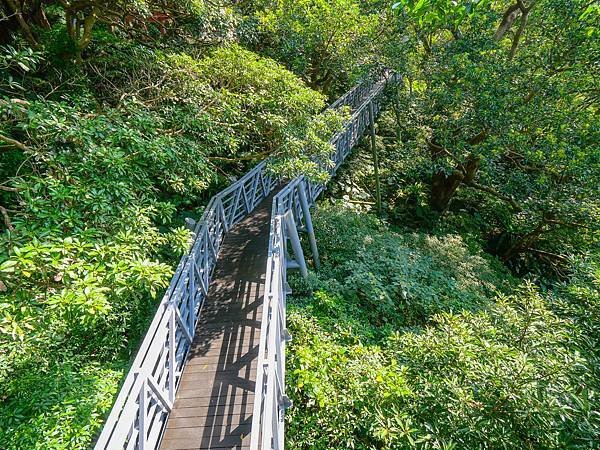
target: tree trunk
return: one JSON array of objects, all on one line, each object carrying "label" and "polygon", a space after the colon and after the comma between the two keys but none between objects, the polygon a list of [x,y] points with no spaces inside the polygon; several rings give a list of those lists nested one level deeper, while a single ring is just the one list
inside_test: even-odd
[{"label": "tree trunk", "polygon": [[370,137],[371,147],[373,158],[374,166],[374,170],[376,193],[376,199],[377,213],[381,214],[382,210],[381,191],[381,187],[379,169],[379,161],[377,148],[376,143],[375,117],[372,100],[369,104]]},{"label": "tree trunk", "polygon": [[50,29],[51,26],[45,14],[43,6],[44,0],[33,0],[30,15],[33,22],[38,26],[45,29]]},{"label": "tree trunk", "polygon": [[12,37],[12,33],[19,28],[19,26],[14,17],[11,9],[9,9],[8,5],[5,0],[0,0],[0,10],[4,16],[2,19],[2,26],[0,26],[0,44],[5,44],[10,42]]},{"label": "tree trunk", "polygon": [[[432,178],[430,196],[430,206],[435,210],[439,212],[443,212],[447,210],[450,202],[456,193],[461,184],[473,182],[480,166],[480,159],[474,155],[470,155],[464,163],[459,164],[457,168],[449,175],[445,171],[441,170],[434,174]],[[430,144],[432,147],[433,159],[442,155],[439,151],[439,147],[434,144]]]},{"label": "tree trunk", "polygon": [[101,11],[99,6],[94,6],[91,11],[87,15],[76,9],[66,9],[66,17],[67,31],[71,40],[75,46],[75,55],[77,63],[81,63],[82,59],[82,53],[89,44],[91,40],[93,27],[98,19]]},{"label": "tree trunk", "polygon": [[520,11],[519,5],[516,4],[509,7],[504,14],[501,22],[497,29],[493,39],[497,41],[501,40],[506,33],[512,26],[518,15]]},{"label": "tree trunk", "polygon": [[6,11],[8,11],[10,16],[12,13],[12,19],[18,26],[21,30],[23,36],[31,47],[36,48],[40,47],[32,32],[25,18],[21,7],[19,3],[14,0],[3,0],[2,3]]},{"label": "tree trunk", "polygon": [[456,191],[464,179],[462,172],[455,170],[452,174],[448,175],[443,171],[439,171],[433,175],[432,179],[430,197],[430,205],[432,209],[439,212],[443,212],[447,210],[448,206]]},{"label": "tree trunk", "polygon": [[401,86],[402,85],[398,84],[395,91],[394,96],[394,103],[393,107],[395,115],[396,121],[396,135],[398,143],[402,142],[401,141],[402,128],[401,107],[401,102],[400,98],[401,92]]}]

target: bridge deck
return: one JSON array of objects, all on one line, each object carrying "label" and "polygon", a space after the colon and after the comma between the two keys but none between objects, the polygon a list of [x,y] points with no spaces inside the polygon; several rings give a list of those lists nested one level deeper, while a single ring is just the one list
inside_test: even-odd
[{"label": "bridge deck", "polygon": [[161,445],[161,449],[240,449],[249,447],[261,320],[270,223],[270,216],[273,193],[260,204],[248,217],[232,228],[223,241],[207,297],[201,311],[195,335]]}]

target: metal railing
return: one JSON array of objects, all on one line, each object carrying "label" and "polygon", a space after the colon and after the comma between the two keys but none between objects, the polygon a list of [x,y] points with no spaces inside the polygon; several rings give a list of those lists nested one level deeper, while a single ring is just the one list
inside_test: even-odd
[{"label": "metal railing", "polygon": [[167,417],[171,410],[187,353],[191,345],[200,308],[207,294],[209,284],[221,243],[226,232],[247,215],[272,191],[277,182],[266,170],[265,160],[233,184],[212,198],[194,230],[195,237],[189,253],[182,258],[131,367],[95,447],[97,449],[155,449],[160,440]]},{"label": "metal railing", "polygon": [[[301,266],[304,257],[298,238],[298,229],[305,229],[311,233],[312,227],[309,209],[326,187],[321,184],[314,184],[302,176],[292,181],[274,197],[272,210],[266,278],[258,362],[250,450],[269,449],[282,450],[284,446],[284,412],[292,404],[285,393],[285,346],[291,339],[286,327],[286,298],[289,292],[287,281],[287,268]],[[397,81],[397,76],[385,72],[383,78],[373,83],[369,83],[368,96],[361,99],[362,103],[354,113],[341,132],[335,135],[330,142],[335,149],[332,158],[334,165],[328,170],[332,176],[349,154],[368,126],[372,125],[380,109],[382,93],[388,81]],[[288,251],[288,240],[293,245],[293,258]],[[351,92],[347,99],[357,99]],[[316,245],[311,237],[311,246]]]},{"label": "metal railing", "polygon": [[[194,240],[188,253],[183,256],[145,336],[95,446],[96,450],[133,449],[155,449],[160,442],[168,416],[171,411],[187,354],[191,346],[201,307],[206,296],[221,243],[228,230],[253,211],[256,206],[270,194],[279,181],[268,172],[266,160],[212,198],[194,230]],[[286,271],[285,257],[281,250],[294,223],[303,223],[298,186],[307,186],[306,191],[312,205],[323,189],[324,185],[313,185],[298,177],[286,186],[274,200],[267,272],[267,293],[264,308],[270,318],[276,315],[276,320],[262,321],[259,375],[263,381],[263,371],[268,372],[267,387],[284,393],[284,367]],[[364,98],[373,99],[373,92],[381,92],[386,81],[368,81],[354,88],[329,108],[349,105],[352,109],[362,103],[342,132],[337,134],[331,141],[335,148],[334,157],[335,166],[328,170],[333,175],[369,123],[365,115]],[[279,393],[276,402],[260,397],[260,403],[280,411],[286,400]],[[261,407],[260,435],[265,436],[264,425],[272,414],[264,415]],[[262,382],[257,384],[257,391],[262,393],[265,388]],[[281,226],[284,216],[290,222],[287,227]],[[273,436],[278,436],[282,429],[273,430]],[[293,219],[286,213],[292,211]]]},{"label": "metal railing", "polygon": [[390,75],[389,71],[385,70],[379,73],[374,72],[362,82],[356,85],[330,105],[329,108],[335,109],[344,106],[349,106],[354,110],[361,106],[365,99],[373,90],[376,84],[380,82],[384,78]]}]

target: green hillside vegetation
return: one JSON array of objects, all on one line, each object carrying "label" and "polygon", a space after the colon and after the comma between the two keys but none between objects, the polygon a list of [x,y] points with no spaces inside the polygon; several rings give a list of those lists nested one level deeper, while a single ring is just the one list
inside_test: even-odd
[{"label": "green hillside vegetation", "polygon": [[330,206],[320,205],[315,223],[324,266],[307,281],[297,280],[292,285],[294,296],[289,305],[289,328],[294,338],[289,351],[288,374],[294,408],[290,410],[288,448],[488,448],[594,448],[599,437],[598,348],[600,299],[598,261],[578,264],[573,282],[558,284],[553,291],[543,291],[529,282],[520,282],[481,250],[471,250],[460,235],[441,232],[430,234],[395,228],[337,202]]},{"label": "green hillside vegetation", "polygon": [[294,339],[288,348],[287,385],[295,406],[288,411],[286,445],[292,449],[501,448],[598,448],[600,438],[600,123],[598,119],[600,67],[600,7],[588,0],[379,0],[137,1],[0,0],[0,450],[91,448],[178,261],[192,240],[183,218],[199,218],[211,196],[268,156],[272,173],[289,179],[299,174],[326,181],[310,158],[327,158],[330,140],[347,113],[324,112],[325,106],[370,73],[386,67],[402,75],[401,83],[389,90],[377,127],[378,171],[374,166],[373,150],[365,141],[344,165],[314,214],[322,265],[304,280],[294,275],[287,319]]}]

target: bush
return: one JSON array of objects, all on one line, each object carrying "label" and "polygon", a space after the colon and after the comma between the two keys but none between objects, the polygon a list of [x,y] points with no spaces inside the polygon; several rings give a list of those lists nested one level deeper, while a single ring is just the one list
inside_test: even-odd
[{"label": "bush", "polygon": [[[306,282],[297,280],[292,286],[296,295],[290,300],[288,325],[294,338],[288,355],[288,388],[295,406],[288,414],[288,444],[290,448],[551,448],[592,448],[600,435],[597,371],[597,341],[588,334],[599,325],[576,301],[569,301],[562,291],[544,295],[532,285],[518,285],[492,260],[470,252],[457,236],[427,236],[390,229],[374,218],[338,207],[319,208],[316,227],[324,263],[321,271]],[[570,284],[565,291],[582,291]],[[597,303],[595,293],[587,302]]]},{"label": "bush", "polygon": [[363,309],[374,326],[388,322],[396,326],[423,325],[434,313],[446,311],[475,310],[486,304],[489,298],[496,290],[508,288],[513,282],[508,274],[482,252],[471,254],[459,235],[444,235],[436,236],[413,233],[398,233],[373,217],[355,213],[343,208],[334,206],[329,208],[321,206],[316,216],[319,223],[316,230],[325,267],[319,274],[319,278],[325,278],[330,285],[336,284],[335,292]]},{"label": "bush", "polygon": [[37,355],[30,361],[20,366],[24,374],[8,382],[11,396],[0,411],[0,441],[4,449],[44,449],[53,448],[68,449],[89,447],[103,421],[104,411],[108,411],[119,388],[119,382],[125,372],[126,368],[87,362],[83,359],[72,354],[61,363],[48,361],[42,365]]}]

